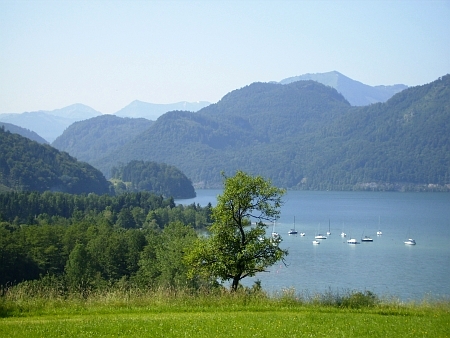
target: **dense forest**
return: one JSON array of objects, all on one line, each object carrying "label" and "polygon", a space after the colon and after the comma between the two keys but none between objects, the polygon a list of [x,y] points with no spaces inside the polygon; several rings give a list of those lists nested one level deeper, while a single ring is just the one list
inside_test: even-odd
[{"label": "dense forest", "polygon": [[111,185],[105,178],[101,172],[85,162],[80,162],[65,152],[61,152],[46,144],[40,144],[25,137],[5,131],[4,127],[0,127],[0,190],[35,191],[43,192],[47,190],[67,192],[77,194],[90,192],[100,194],[109,193]]},{"label": "dense forest", "polygon": [[110,152],[122,146],[150,127],[153,122],[143,118],[123,118],[112,115],[102,115],[90,119],[73,123],[64,131],[63,136],[59,136],[51,145],[57,149],[67,152],[81,161],[89,162],[101,157]]},{"label": "dense forest", "polygon": [[126,280],[149,286],[176,286],[187,283],[184,266],[182,261],[183,249],[197,237],[196,230],[203,229],[211,222],[210,217],[211,206],[203,207],[194,204],[186,206],[176,205],[172,199],[148,193],[126,193],[119,196],[98,195],[94,194],[80,195],[52,192],[39,193],[33,192],[12,192],[0,194],[0,286],[4,287],[24,281],[49,278],[58,279],[62,288],[72,288],[76,291],[82,291],[107,285]]},{"label": "dense forest", "polygon": [[179,170],[173,166],[154,162],[133,161],[118,168],[112,167],[112,177],[116,193],[124,191],[148,191],[165,196],[171,196],[178,199],[187,198],[192,198],[196,196],[194,188],[191,181]]},{"label": "dense forest", "polygon": [[389,101],[362,107],[353,107],[334,89],[312,81],[300,81],[284,85],[272,83],[255,83],[227,94],[220,101],[194,113],[182,111],[169,112],[160,117],[153,125],[131,141],[106,156],[90,162],[109,177],[111,170],[119,161],[125,163],[136,160],[164,162],[177,167],[199,188],[216,188],[221,186],[221,171],[230,174],[240,170],[270,178],[277,186],[293,189],[336,190],[417,190],[448,191],[450,187],[450,74],[429,84],[409,88],[395,95]]},{"label": "dense forest", "polygon": [[114,169],[113,184],[105,179],[102,173],[87,163],[77,161],[65,152],[60,152],[48,145],[41,145],[17,134],[8,133],[2,129],[0,133],[0,144],[2,148],[0,155],[0,191],[59,191],[77,194],[93,192],[99,194],[119,194],[126,192],[148,191],[168,197],[181,198],[190,198],[195,197],[195,191],[191,181],[179,170],[172,166],[150,162],[135,161]]}]

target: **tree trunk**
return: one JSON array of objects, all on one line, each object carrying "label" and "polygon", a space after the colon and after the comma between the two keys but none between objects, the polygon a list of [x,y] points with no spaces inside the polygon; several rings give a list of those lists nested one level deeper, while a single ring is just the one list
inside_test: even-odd
[{"label": "tree trunk", "polygon": [[240,275],[239,277],[238,275],[234,277],[233,280],[231,289],[233,292],[237,290],[239,283],[240,279]]}]

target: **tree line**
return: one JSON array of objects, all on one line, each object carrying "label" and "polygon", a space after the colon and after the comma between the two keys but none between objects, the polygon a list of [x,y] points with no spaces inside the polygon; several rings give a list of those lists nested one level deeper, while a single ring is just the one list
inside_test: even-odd
[{"label": "tree line", "polygon": [[128,193],[116,196],[90,194],[86,195],[73,195],[65,193],[12,192],[0,194],[0,285],[12,284],[28,280],[34,280],[47,275],[63,277],[69,284],[90,287],[116,282],[121,279],[145,280],[145,283],[155,285],[172,285],[186,281],[180,259],[185,246],[196,237],[196,231],[206,228],[210,221],[211,206],[201,207],[197,205],[175,205],[173,198],[167,198],[149,193]]},{"label": "tree line", "polygon": [[[57,193],[17,193],[1,194],[0,235],[0,285],[5,293],[13,284],[30,282],[46,283],[50,281],[54,292],[86,292],[124,283],[152,288],[159,287],[202,289],[220,286],[219,282],[231,281],[231,290],[236,291],[242,279],[266,271],[268,267],[285,257],[289,253],[279,247],[281,236],[266,236],[266,224],[275,221],[279,216],[284,190],[277,188],[260,176],[253,177],[239,170],[233,178],[224,176],[224,193],[218,197],[217,206],[175,205],[173,200],[148,194],[132,193],[120,196],[72,195]],[[31,215],[37,205],[41,213]],[[12,216],[17,210],[23,218]],[[199,234],[199,230],[208,231],[207,235]],[[27,200],[35,205],[28,209]],[[20,213],[21,208],[28,210]]]}]

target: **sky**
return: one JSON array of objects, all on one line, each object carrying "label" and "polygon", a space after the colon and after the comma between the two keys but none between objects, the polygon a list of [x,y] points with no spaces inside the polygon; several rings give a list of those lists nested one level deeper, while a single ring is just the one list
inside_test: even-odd
[{"label": "sky", "polygon": [[135,100],[153,103],[167,103],[205,101],[216,102],[229,92],[255,82],[280,81],[285,78],[311,73],[321,73],[335,70],[353,79],[369,85],[389,85],[401,83],[410,86],[427,84],[450,72],[450,1],[379,0],[375,1],[334,1],[240,0],[183,1],[43,0],[0,0],[0,113],[19,113],[30,111],[59,109],[79,102],[105,114],[113,114]]}]

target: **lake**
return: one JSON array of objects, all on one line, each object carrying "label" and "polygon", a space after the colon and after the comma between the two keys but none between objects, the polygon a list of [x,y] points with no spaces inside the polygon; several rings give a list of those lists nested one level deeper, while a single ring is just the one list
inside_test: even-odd
[{"label": "lake", "polygon": [[[285,202],[281,210],[281,216],[275,226],[276,230],[282,237],[281,247],[290,250],[285,263],[279,263],[253,278],[244,279],[243,284],[249,286],[259,279],[264,289],[272,293],[287,288],[293,288],[298,292],[306,294],[355,290],[363,291],[368,290],[384,297],[395,297],[405,301],[410,300],[422,300],[426,298],[450,298],[450,193],[354,192],[289,191],[283,198]],[[197,197],[193,199],[175,201],[184,204],[198,203],[204,207],[209,202],[215,206],[217,196],[222,190],[197,190]],[[372,238],[373,242],[354,245],[347,244],[346,239],[354,238],[359,241],[366,235]],[[313,245],[314,236],[319,232],[325,234],[330,229],[331,234],[318,245]],[[298,235],[288,235],[288,230],[294,227],[294,216],[296,231],[306,233],[305,238]],[[415,238],[417,245],[405,245],[404,241],[409,238]],[[345,239],[340,236],[343,231],[348,235]],[[377,230],[382,230],[383,235],[377,236]],[[273,230],[270,226],[268,234]]]}]

